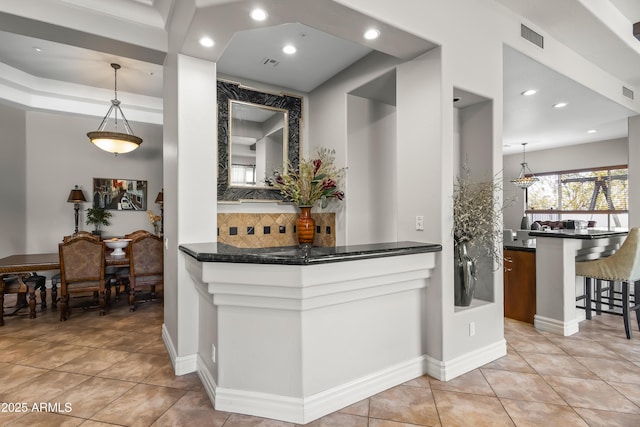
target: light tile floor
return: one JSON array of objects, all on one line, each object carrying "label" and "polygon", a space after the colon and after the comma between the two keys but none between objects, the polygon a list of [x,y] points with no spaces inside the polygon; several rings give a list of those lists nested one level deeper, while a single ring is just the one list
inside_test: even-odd
[{"label": "light tile floor", "polygon": [[[214,410],[196,374],[175,377],[161,338],[163,307],[157,303],[142,303],[136,312],[130,313],[125,301],[118,301],[106,316],[100,318],[95,310],[75,310],[67,322],[58,322],[58,312],[38,312],[38,319],[30,320],[25,314],[6,318],[0,333],[0,425],[5,426],[170,426],[279,427],[293,424]],[[621,317],[603,314],[580,324],[580,333],[568,338],[539,332],[528,324],[505,319],[505,337],[508,343],[508,355],[451,381],[443,382],[424,376],[385,391],[306,425],[316,427],[500,426],[640,426],[640,337],[634,317],[634,338],[626,340]],[[25,412],[18,412],[15,403],[27,403]],[[7,297],[6,307],[11,305],[11,296]]]}]

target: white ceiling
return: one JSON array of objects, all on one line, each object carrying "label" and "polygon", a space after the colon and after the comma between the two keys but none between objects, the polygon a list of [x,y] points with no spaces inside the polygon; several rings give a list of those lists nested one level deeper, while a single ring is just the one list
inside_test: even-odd
[{"label": "white ceiling", "polygon": [[[210,6],[200,8],[187,28],[183,29],[185,40],[184,53],[218,62],[219,72],[308,92],[373,49],[404,59],[412,58],[434,46],[429,42],[334,3],[314,0],[266,0],[262,2],[271,14],[265,23],[255,23],[246,17],[253,1],[200,0],[198,4]],[[28,76],[35,76],[43,86],[54,86],[56,82],[66,82],[94,88],[113,89],[113,71],[109,65],[113,61],[123,65],[118,74],[118,88],[127,113],[126,93],[160,98],[162,94],[162,62],[167,40],[156,40],[158,34],[164,33],[167,17],[178,9],[176,0],[33,0],[26,7],[22,0],[4,0],[0,6],[0,62]],[[505,153],[520,152],[520,142],[528,142],[527,150],[616,138],[626,136],[626,118],[634,113],[507,47],[505,51],[504,90],[504,131]],[[567,46],[601,66],[608,72],[635,87],[640,86],[640,43],[631,34],[631,24],[640,20],[640,0],[598,0],[603,12],[596,17],[581,5],[581,0],[495,0]],[[375,42],[365,42],[360,35],[368,25],[382,29],[384,37]],[[212,28],[216,29],[214,49],[204,50],[196,41]],[[300,46],[295,60],[280,51],[284,40],[294,41]],[[519,94],[530,86],[540,90],[534,97],[524,97]],[[561,98],[570,103],[565,109],[555,110],[550,107]],[[278,65],[269,70],[262,63],[265,58],[277,59]],[[113,23],[117,23],[119,41],[107,41],[107,35],[113,37]],[[154,41],[140,44],[151,47],[143,48],[127,41],[142,38]],[[596,134],[586,134],[588,129],[598,129]],[[6,73],[0,73],[0,84]]]}]

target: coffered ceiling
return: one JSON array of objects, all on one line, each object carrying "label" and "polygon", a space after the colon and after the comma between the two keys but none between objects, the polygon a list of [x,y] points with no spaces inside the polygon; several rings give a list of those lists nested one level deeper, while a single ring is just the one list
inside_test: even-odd
[{"label": "coffered ceiling", "polygon": [[[129,95],[142,110],[147,101],[162,98],[162,63],[169,44],[165,25],[171,13],[178,13],[186,4],[173,0],[68,0],[4,0],[0,5],[0,81],[9,86],[21,85],[36,93],[54,92],[70,96],[95,89],[94,99],[100,99],[113,90],[113,71],[108,64],[116,61],[123,66],[118,75],[118,89],[125,105]],[[184,53],[216,61],[221,72],[307,92],[373,49],[401,58],[411,58],[432,48],[431,43],[330,1],[306,0],[266,0],[262,2],[270,13],[267,21],[258,24],[247,17],[252,1],[199,0],[197,13],[183,32],[185,38]],[[505,153],[520,151],[520,142],[528,142],[531,150],[626,136],[626,118],[634,113],[515,51],[505,48],[504,131]],[[494,0],[544,31],[546,34],[569,46],[585,58],[601,65],[606,71],[632,86],[640,88],[640,44],[631,34],[631,24],[640,20],[640,0],[600,0],[597,15],[578,0]],[[279,47],[285,39],[309,44],[314,55],[294,60],[282,54]],[[385,33],[384,41],[368,42],[361,38],[365,28],[374,25]],[[215,25],[216,37],[214,48],[204,51],[197,40]],[[569,106],[560,113],[550,108],[551,94],[568,99]],[[524,98],[520,93],[533,84],[540,91],[536,96]],[[269,70],[264,61],[272,58],[278,65]],[[585,132],[595,128],[599,131],[594,135]]]}]

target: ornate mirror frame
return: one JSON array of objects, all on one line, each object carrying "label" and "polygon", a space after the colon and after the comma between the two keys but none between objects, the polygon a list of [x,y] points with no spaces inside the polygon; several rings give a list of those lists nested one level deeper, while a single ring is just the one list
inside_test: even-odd
[{"label": "ornate mirror frame", "polygon": [[292,95],[268,93],[244,86],[236,82],[217,80],[218,130],[218,176],[217,193],[218,201],[265,200],[285,200],[277,190],[266,187],[231,187],[230,182],[230,150],[231,138],[230,131],[231,127],[230,118],[231,101],[234,100],[286,110],[288,114],[288,148],[287,157],[291,167],[297,169],[299,164],[300,144],[300,128],[302,120],[302,98]]}]

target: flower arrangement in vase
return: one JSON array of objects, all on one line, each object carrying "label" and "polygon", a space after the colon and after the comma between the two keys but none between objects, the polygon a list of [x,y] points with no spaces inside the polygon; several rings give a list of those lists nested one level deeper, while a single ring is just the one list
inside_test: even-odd
[{"label": "flower arrangement in vase", "polygon": [[276,170],[273,177],[269,179],[269,184],[279,191],[287,200],[292,202],[302,211],[296,226],[300,245],[312,245],[315,234],[315,222],[310,215],[311,208],[319,201],[322,209],[326,207],[330,199],[343,200],[345,195],[343,191],[338,187],[346,169],[335,167],[335,151],[320,147],[312,159],[300,159],[298,170],[289,169],[288,173],[284,174]]},{"label": "flower arrangement in vase", "polygon": [[481,256],[488,257],[498,267],[502,264],[503,256],[502,248],[503,210],[510,202],[502,204],[497,195],[502,193],[502,180],[497,176],[484,181],[475,182],[471,180],[469,171],[466,166],[454,185],[453,200],[453,233],[455,248],[455,305],[462,306],[470,305],[475,289],[477,263]]}]

